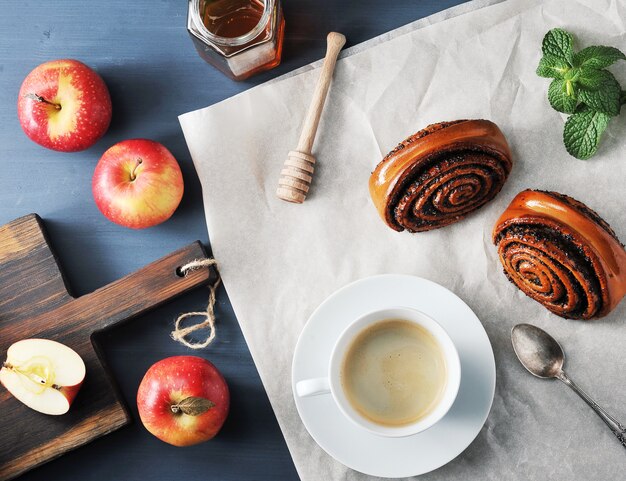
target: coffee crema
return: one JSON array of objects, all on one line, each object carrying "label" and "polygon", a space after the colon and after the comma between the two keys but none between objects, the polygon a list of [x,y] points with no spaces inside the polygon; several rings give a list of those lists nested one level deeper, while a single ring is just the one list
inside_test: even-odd
[{"label": "coffee crema", "polygon": [[426,329],[412,322],[400,319],[387,319],[376,323],[362,330],[355,338],[347,350],[342,363],[341,372],[341,381],[344,393],[350,404],[360,415],[370,421],[383,426],[399,427],[417,422],[432,412],[442,398],[447,382],[447,368],[443,350],[432,334]]}]

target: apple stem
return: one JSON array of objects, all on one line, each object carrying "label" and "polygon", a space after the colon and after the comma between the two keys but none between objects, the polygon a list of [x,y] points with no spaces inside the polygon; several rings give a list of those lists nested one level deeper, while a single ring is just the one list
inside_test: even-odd
[{"label": "apple stem", "polygon": [[50,105],[54,106],[56,110],[61,110],[61,105],[56,103],[54,103],[35,93],[29,93],[24,96],[30,99]]},{"label": "apple stem", "polygon": [[132,181],[136,180],[136,171],[137,169],[142,163],[143,162],[141,158],[137,158],[136,160],[136,164],[131,172],[130,176],[130,180]]},{"label": "apple stem", "polygon": [[208,399],[200,397],[191,396],[169,406],[173,414],[185,414],[195,416],[202,414],[216,405]]}]

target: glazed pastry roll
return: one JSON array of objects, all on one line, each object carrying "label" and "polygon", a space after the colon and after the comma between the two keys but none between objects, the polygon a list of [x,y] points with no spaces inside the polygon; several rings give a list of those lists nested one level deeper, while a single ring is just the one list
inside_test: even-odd
[{"label": "glazed pastry roll", "polygon": [[554,192],[548,192],[527,190],[518,194],[496,223],[493,232],[493,240],[497,247],[500,260],[509,279],[528,296],[539,302],[552,312],[564,318],[587,319],[605,316],[617,305],[626,293],[626,251],[609,225],[595,212],[582,203],[570,197]]},{"label": "glazed pastry roll", "polygon": [[459,120],[430,125],[402,142],[380,162],[370,177],[369,184],[370,195],[383,221],[394,230],[414,232],[425,231],[445,226],[461,219],[494,198],[506,181],[512,166],[510,149],[503,134],[495,124],[487,120]]}]

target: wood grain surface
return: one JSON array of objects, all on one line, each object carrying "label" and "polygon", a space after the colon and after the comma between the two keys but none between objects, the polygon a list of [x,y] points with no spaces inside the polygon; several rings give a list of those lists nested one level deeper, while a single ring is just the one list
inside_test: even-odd
[{"label": "wood grain surface", "polygon": [[85,362],[87,374],[81,390],[68,413],[61,416],[48,416],[29,409],[2,388],[0,395],[0,480],[12,479],[23,472],[117,429],[130,421],[130,417],[123,405],[116,387],[92,343],[92,335],[101,330],[131,319],[185,292],[209,281],[212,272],[204,269],[193,271],[182,277],[177,274],[177,268],[193,260],[207,257],[200,242],[179,250],[125,277],[91,293],[75,299],[69,295],[55,257],[47,241],[40,218],[35,215],[27,215],[0,228],[0,359],[6,359],[6,352],[12,343],[29,338],[43,338],[61,342],[76,351]]},{"label": "wood grain surface", "polygon": [[[456,4],[461,0],[396,0],[392,2],[329,0],[284,0],[286,30],[282,64],[278,68],[240,83],[231,81],[199,58],[185,29],[187,2],[183,0],[109,0],[95,4],[79,0],[3,0],[0,18],[0,216],[0,225],[34,211],[45,219],[46,228],[73,293],[79,296],[93,291],[199,238],[209,246],[199,183],[176,116],[182,113],[210,105],[324,56],[328,31],[344,32],[350,46]],[[223,373],[231,389],[231,414],[219,435],[208,443],[183,449],[174,448],[152,437],[138,421],[23,475],[19,481],[69,480],[94,481],[248,480],[267,481],[297,479],[297,475],[224,288],[218,290],[218,335],[211,347],[196,354],[211,360]],[[96,69],[107,83],[113,100],[113,120],[110,130],[92,149],[72,155],[44,150],[27,139],[17,122],[16,101],[20,84],[29,71],[43,61],[66,57],[79,59]],[[167,223],[142,231],[127,230],[109,222],[98,211],[91,195],[91,179],[97,160],[108,147],[122,139],[148,137],[165,144],[180,163],[186,185],[181,207]],[[151,364],[167,356],[191,353],[170,339],[173,320],[181,312],[201,310],[206,306],[208,290],[199,288],[127,324],[103,331],[97,342],[134,420],[138,420],[135,400],[138,384]],[[19,425],[30,436],[37,436],[36,426]]]}]

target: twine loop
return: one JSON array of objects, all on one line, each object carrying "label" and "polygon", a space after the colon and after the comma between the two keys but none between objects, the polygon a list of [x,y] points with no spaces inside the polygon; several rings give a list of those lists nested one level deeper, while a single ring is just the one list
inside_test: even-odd
[{"label": "twine loop", "polygon": [[[174,329],[171,333],[172,339],[192,349],[200,349],[208,346],[216,338],[216,329],[215,324],[216,320],[214,311],[216,300],[216,291],[221,282],[221,278],[219,274],[214,283],[209,286],[209,300],[205,311],[191,312],[181,314],[175,321]],[[204,268],[209,268],[217,265],[216,259],[196,259],[180,267],[177,271],[178,274],[184,277],[190,272]],[[190,341],[187,337],[194,332],[205,328],[209,328],[209,336],[203,341]],[[204,318],[204,320],[188,326],[182,326],[181,324],[186,318],[199,317]]]}]

